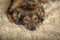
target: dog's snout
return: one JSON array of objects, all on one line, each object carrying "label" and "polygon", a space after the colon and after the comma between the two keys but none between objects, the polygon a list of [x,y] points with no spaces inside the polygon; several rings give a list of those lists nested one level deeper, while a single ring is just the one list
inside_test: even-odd
[{"label": "dog's snout", "polygon": [[31,26],[31,29],[29,30],[33,30],[31,31],[36,30],[36,27],[32,26]]},{"label": "dog's snout", "polygon": [[15,24],[20,25],[20,24],[18,20],[14,20]]},{"label": "dog's snout", "polygon": [[31,26],[27,28],[32,31],[36,30],[36,27],[35,26]]}]

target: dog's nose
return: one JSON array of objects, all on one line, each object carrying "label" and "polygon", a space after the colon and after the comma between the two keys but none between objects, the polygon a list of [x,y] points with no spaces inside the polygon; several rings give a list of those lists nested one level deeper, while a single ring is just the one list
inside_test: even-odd
[{"label": "dog's nose", "polygon": [[27,28],[32,31],[36,30],[36,27],[35,26],[31,26]]},{"label": "dog's nose", "polygon": [[14,22],[16,25],[20,25],[19,21],[18,20],[14,20]]}]

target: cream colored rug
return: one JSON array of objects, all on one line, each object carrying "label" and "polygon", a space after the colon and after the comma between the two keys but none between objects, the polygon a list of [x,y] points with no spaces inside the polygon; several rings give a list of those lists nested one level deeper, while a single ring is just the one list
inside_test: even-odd
[{"label": "cream colored rug", "polygon": [[9,23],[8,18],[7,20],[6,14],[5,14],[8,7],[10,3],[10,0],[0,0],[0,40],[60,40],[60,1],[58,0],[54,1],[56,0],[51,1],[53,0],[49,0],[49,3],[45,4],[43,4],[45,11],[46,15],[45,20],[44,20],[42,25],[40,25],[39,29],[38,27],[36,31],[30,31],[26,29],[22,26],[21,25],[19,26],[12,23]]}]

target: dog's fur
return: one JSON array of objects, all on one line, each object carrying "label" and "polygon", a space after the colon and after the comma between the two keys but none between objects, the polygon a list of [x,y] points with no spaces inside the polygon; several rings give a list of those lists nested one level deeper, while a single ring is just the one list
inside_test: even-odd
[{"label": "dog's fur", "polygon": [[16,24],[20,25],[21,24],[25,26],[27,26],[25,27],[31,30],[33,30],[37,28],[35,27],[39,25],[38,24],[44,20],[45,13],[44,10],[43,6],[40,4],[43,2],[47,2],[47,0],[42,1],[44,0],[40,0],[40,3],[39,0],[12,0],[10,7],[8,9],[8,17],[10,21],[10,22],[14,23],[13,22]]}]

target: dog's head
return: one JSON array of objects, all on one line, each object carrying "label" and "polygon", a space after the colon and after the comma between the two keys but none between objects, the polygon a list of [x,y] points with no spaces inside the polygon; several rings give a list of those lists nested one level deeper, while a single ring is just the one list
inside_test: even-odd
[{"label": "dog's head", "polygon": [[23,20],[23,23],[22,23],[27,29],[31,30],[35,30],[39,23],[39,19],[37,15],[33,12],[33,13],[30,12],[26,14],[22,20]]},{"label": "dog's head", "polygon": [[14,23],[18,25],[22,24],[23,25],[28,29],[31,30],[35,30],[36,28],[37,26],[38,28],[39,23],[43,21],[44,20],[43,16],[38,14],[38,13],[34,11],[30,11],[24,12],[26,11],[21,10],[19,13],[15,11],[15,13],[14,11],[12,16],[14,20]]},{"label": "dog's head", "polygon": [[15,24],[20,25],[20,24],[24,25],[27,29],[33,30],[37,29],[35,28],[38,27],[39,23],[43,21],[44,19],[44,14],[45,16],[44,10],[41,4],[38,5],[37,2],[38,4],[38,0],[24,0],[24,2],[20,5],[21,6],[15,9],[11,12],[13,20]]}]

